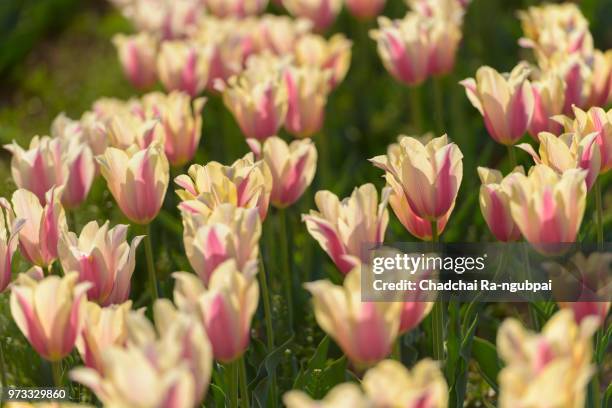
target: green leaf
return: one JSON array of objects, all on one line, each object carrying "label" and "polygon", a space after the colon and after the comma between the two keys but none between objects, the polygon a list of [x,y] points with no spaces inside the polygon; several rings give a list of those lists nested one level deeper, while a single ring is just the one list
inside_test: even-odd
[{"label": "green leaf", "polygon": [[306,385],[306,382],[312,374],[315,369],[323,369],[327,358],[330,341],[330,338],[326,335],[321,341],[317,347],[314,354],[307,364],[305,368],[300,371],[293,385],[293,389],[304,389]]},{"label": "green leaf", "polygon": [[498,358],[495,346],[488,341],[479,337],[475,337],[472,346],[472,354],[478,365],[480,373],[490,386],[497,392],[498,390],[497,378],[501,367]]}]

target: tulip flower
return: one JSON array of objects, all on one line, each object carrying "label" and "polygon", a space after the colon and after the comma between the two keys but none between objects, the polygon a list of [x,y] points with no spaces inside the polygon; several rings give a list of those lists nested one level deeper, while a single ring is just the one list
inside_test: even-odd
[{"label": "tulip flower", "polygon": [[566,132],[574,132],[584,137],[593,132],[597,133],[596,142],[600,150],[601,160],[601,164],[600,173],[603,174],[612,169],[612,110],[606,111],[598,107],[593,107],[586,112],[574,106],[574,113],[575,119],[573,120],[565,116],[554,117],[559,123],[563,124]]},{"label": "tulip flower", "polygon": [[[599,326],[604,325],[612,303],[607,296],[610,286],[612,273],[612,252],[593,252],[587,256],[580,252],[576,252],[566,263],[547,263],[543,267],[553,279],[554,294],[558,301],[560,308],[573,310],[574,320],[579,325],[588,318],[594,318]],[[572,294],[569,297],[566,293]]]},{"label": "tulip flower", "polygon": [[576,238],[584,213],[586,202],[586,170],[570,169],[560,175],[548,166],[542,164],[538,164],[530,169],[528,176],[516,172],[511,175],[511,181],[512,195],[510,201],[510,210],[514,221],[527,241],[533,244],[564,243],[574,242]]},{"label": "tulip flower", "polygon": [[17,186],[31,191],[37,196],[41,203],[44,203],[46,192],[54,186],[64,185],[62,203],[69,208],[75,208],[84,201],[89,191],[95,175],[95,167],[92,153],[90,148],[75,138],[69,139],[52,139],[47,136],[41,137],[35,136],[30,143],[29,150],[24,150],[15,142],[4,147],[13,154],[11,162],[11,173]]},{"label": "tulip flower", "polygon": [[88,146],[94,155],[103,153],[108,143],[106,139],[106,127],[103,121],[92,112],[85,112],[82,116],[80,120],[74,120],[67,117],[64,113],[60,113],[53,121],[51,127],[51,134],[52,138],[70,142],[75,139],[79,142]]},{"label": "tulip flower", "polygon": [[169,183],[169,165],[160,143],[155,142],[140,151],[135,145],[124,151],[110,146],[103,155],[97,158],[103,176],[106,180],[110,191],[124,214],[133,222],[139,224],[147,224],[156,217],[161,207]]},{"label": "tulip flower", "polygon": [[247,68],[240,75],[230,78],[226,87],[223,92],[223,100],[225,105],[232,113],[245,137],[261,140],[276,134],[284,121],[287,109],[287,91],[283,81],[282,74],[284,67],[281,62],[270,57],[257,57],[253,56],[247,62]]},{"label": "tulip flower", "polygon": [[268,3],[268,0],[205,0],[204,2],[208,10],[217,17],[224,18],[230,17],[243,18],[249,16],[260,14],[266,7]]},{"label": "tulip flower", "polygon": [[304,286],[313,296],[315,318],[320,327],[332,338],[333,338],[357,369],[367,367],[385,358],[391,352],[392,346],[398,334],[402,304],[398,302],[363,302],[361,298],[361,271],[359,265],[346,274],[343,286],[334,285],[329,281],[323,280],[307,283]]},{"label": "tulip flower", "polygon": [[13,318],[18,327],[38,354],[48,361],[55,362],[67,356],[72,350],[82,325],[86,296],[89,284],[85,283],[77,284],[78,275],[71,273],[62,278],[52,275],[38,281],[25,274],[21,274],[17,279],[11,289],[10,307]]},{"label": "tulip flower", "polygon": [[16,218],[24,220],[24,224],[19,233],[19,241],[21,254],[33,264],[38,266],[49,267],[58,256],[58,244],[60,233],[67,229],[65,212],[60,203],[61,189],[53,188],[47,192],[45,206],[41,205],[37,197],[30,191],[21,188],[13,193],[12,202]]},{"label": "tulip flower", "polygon": [[315,194],[315,202],[319,211],[312,210],[307,214],[302,214],[302,219],[306,224],[307,229],[311,236],[317,241],[343,274],[347,274],[356,266],[368,261],[368,255],[364,250],[363,245],[376,245],[383,242],[389,218],[387,208],[389,189],[383,190],[380,204],[378,200],[378,194],[375,187],[371,184],[365,184],[354,189],[350,197],[340,201],[336,195],[326,190],[320,191]]},{"label": "tulip flower", "polygon": [[586,106],[590,107],[597,106],[605,106],[610,101],[610,97],[612,90],[612,50],[607,50],[605,53],[595,49],[593,57],[591,81],[588,100]]},{"label": "tulip flower", "polygon": [[175,191],[182,201],[179,207],[182,211],[197,213],[208,213],[220,204],[229,203],[239,207],[252,208],[258,208],[259,215],[262,221],[266,218],[273,183],[270,170],[264,161],[255,161],[252,152],[248,154],[237,160],[230,166],[225,166],[217,162],[210,162],[205,165],[191,165],[186,175],[181,175],[175,178],[175,183],[184,189]]},{"label": "tulip flower", "polygon": [[527,64],[521,63],[514,68],[510,74],[502,75],[492,68],[485,66],[478,69],[475,79],[471,78],[461,81],[461,85],[465,87],[468,98],[472,104],[482,115],[489,135],[497,142],[506,145],[513,145],[523,136],[530,124],[534,113],[534,98],[531,86],[527,78],[530,72]]},{"label": "tulip flower", "polygon": [[200,404],[205,396],[212,370],[212,360],[211,345],[199,321],[176,311],[169,300],[157,300],[154,305],[155,328],[142,313],[132,312],[127,317],[128,340],[126,346],[114,345],[105,350],[103,361],[103,370],[99,371],[83,367],[71,370],[70,378],[90,388],[105,406],[128,407],[192,407]]},{"label": "tulip flower", "polygon": [[550,61],[560,57],[576,54],[580,56],[591,55],[593,48],[593,39],[588,28],[588,21],[582,14],[576,4],[568,3],[561,4],[545,4],[541,6],[529,7],[527,11],[519,11],[518,16],[520,20],[525,38],[520,39],[521,46],[534,49],[539,65],[544,66]]},{"label": "tulip flower", "polygon": [[4,198],[0,198],[0,294],[5,290],[11,281],[12,269],[12,259],[14,254],[17,249],[18,241],[18,233],[24,227],[25,220],[21,219],[16,219],[9,202]]},{"label": "tulip flower", "polygon": [[564,59],[554,65],[552,69],[558,73],[564,80],[566,84],[564,99],[563,113],[567,115],[571,115],[574,105],[582,107],[586,106],[589,95],[589,86],[592,74],[590,69],[581,56],[575,55]]},{"label": "tulip flower", "polygon": [[261,222],[258,215],[257,209],[236,207],[231,204],[221,204],[215,208],[206,219],[201,219],[188,213],[184,213],[183,221],[184,229],[183,237],[186,254],[190,263],[203,282],[207,285],[212,274],[220,264],[229,259],[235,259],[238,269],[242,270],[257,262],[258,252],[258,245],[261,234]]},{"label": "tulip flower", "polygon": [[346,5],[351,14],[360,19],[366,20],[378,16],[381,12],[385,4],[385,0],[346,0]]},{"label": "tulip flower", "polygon": [[85,309],[82,330],[76,342],[77,349],[85,365],[103,374],[104,366],[104,355],[105,351],[114,346],[118,346],[122,347],[126,345],[128,335],[127,328],[127,317],[132,305],[131,300],[124,303],[102,308],[98,304],[91,302],[87,303]]},{"label": "tulip flower", "polygon": [[333,387],[322,400],[318,401],[313,400],[306,392],[295,390],[290,391],[284,394],[283,399],[284,405],[288,408],[372,408],[371,403],[357,384],[353,383],[342,383]]},{"label": "tulip flower", "polygon": [[301,67],[303,68],[289,67],[284,74],[284,78],[287,89],[288,104],[287,105],[287,113],[284,125],[285,129],[290,133],[298,137],[303,137],[310,136],[320,130],[323,124],[325,113],[325,107],[329,90],[329,85],[330,71],[323,71],[318,68],[310,67]]},{"label": "tulip flower", "polygon": [[164,41],[161,46],[160,51],[157,57],[157,70],[159,78],[165,89],[169,91],[183,91],[193,97],[203,91],[208,81],[210,63],[212,56],[212,49],[197,43],[193,43],[185,41]]},{"label": "tulip flower", "polygon": [[391,20],[385,17],[378,17],[379,29],[371,31],[371,37],[376,41],[379,55],[385,67],[396,80],[411,86],[418,85],[425,81],[429,76],[445,75],[451,71],[454,65],[455,55],[461,36],[461,31],[459,26],[440,19],[428,18],[410,11],[402,20]]},{"label": "tulip flower", "polygon": [[402,309],[400,317],[400,321],[399,334],[401,335],[417,327],[431,311],[434,305],[434,302],[426,302],[420,299],[419,299],[402,302]]},{"label": "tulip flower", "polygon": [[292,54],[299,41],[310,33],[312,24],[308,20],[302,19],[294,19],[288,16],[280,16],[268,14],[259,18],[257,26],[253,35],[256,50],[260,53],[269,52],[279,57]]},{"label": "tulip flower", "polygon": [[218,266],[217,270],[213,273],[206,290],[198,297],[197,304],[202,321],[211,342],[215,359],[224,363],[232,362],[241,356],[248,347],[251,321],[257,308],[259,297],[259,288],[254,276],[257,272],[256,264],[251,265],[248,270],[239,271],[234,260],[230,259]]},{"label": "tulip flower", "polygon": [[316,171],[317,151],[313,142],[309,139],[292,141],[289,145],[276,135],[267,139],[263,144],[263,149],[260,143],[253,139],[249,144],[257,156],[262,158],[270,170],[272,181],[272,189],[270,199],[273,205],[279,208],[285,208],[296,202],[302,195],[313,179]]},{"label": "tulip flower", "polygon": [[503,177],[500,171],[483,167],[478,167],[478,173],[481,183],[479,199],[481,211],[486,222],[490,230],[497,240],[504,242],[514,241],[520,239],[520,231],[513,219],[510,209],[510,201],[512,194],[512,174],[517,173],[524,174],[523,168],[519,166],[514,169],[510,175]]},{"label": "tulip flower", "polygon": [[201,113],[206,102],[206,98],[198,98],[192,102],[187,94],[179,92],[171,92],[168,96],[157,92],[143,96],[143,103],[150,116],[158,120],[160,124],[155,129],[164,135],[158,138],[164,141],[164,149],[171,166],[181,166],[193,159],[201,138],[202,118]]},{"label": "tulip flower", "polygon": [[283,4],[290,14],[295,17],[304,18],[310,20],[317,31],[323,31],[331,26],[335,20],[342,7],[343,0],[283,0]]},{"label": "tulip flower", "polygon": [[317,67],[323,70],[327,70],[331,73],[329,83],[329,88],[333,89],[344,80],[350,66],[352,42],[341,34],[335,34],[328,40],[323,37],[318,35],[310,34],[300,38],[296,44],[294,49],[296,63],[300,66],[308,66]]},{"label": "tulip flower", "polygon": [[529,134],[537,140],[537,135],[544,131],[558,134],[561,129],[560,125],[551,118],[563,112],[565,92],[566,85],[560,76],[553,73],[546,73],[540,79],[532,82],[532,88],[534,104],[534,109],[533,116],[529,125],[528,130]]},{"label": "tulip flower", "polygon": [[103,306],[124,302],[128,299],[131,283],[131,279],[135,266],[135,252],[143,237],[139,236],[134,238],[129,245],[126,239],[128,225],[118,225],[110,229],[108,220],[100,227],[96,221],[92,221],[84,226],[79,237],[73,232],[64,231],[59,240],[58,249],[61,264],[64,271],[78,272],[80,282],[90,282],[91,286],[87,294],[89,300],[96,302]]},{"label": "tulip flower", "polygon": [[589,380],[594,371],[591,365],[592,353],[591,337],[597,326],[591,321],[576,325],[571,311],[565,310],[557,313],[547,322],[541,333],[527,332],[519,321],[513,318],[507,319],[498,330],[497,339],[498,353],[506,364],[499,374],[500,393],[499,398],[500,407],[537,407],[542,405],[542,397],[546,397],[546,404],[552,407],[581,407],[585,405],[586,390]]},{"label": "tulip flower", "polygon": [[130,36],[118,34],[113,37],[113,43],[117,49],[119,59],[125,75],[134,86],[141,89],[150,87],[156,82],[157,78],[155,69],[155,65],[157,54],[157,40],[150,34],[145,32],[141,32]]},{"label": "tulip flower", "polygon": [[362,385],[366,393],[370,398],[374,407],[400,407],[419,408],[423,407],[432,408],[446,408],[448,404],[448,387],[444,375],[435,361],[427,359],[420,361],[409,371],[402,363],[392,360],[383,361],[367,371],[363,378]]},{"label": "tulip flower", "polygon": [[573,133],[567,133],[557,136],[547,132],[542,132],[538,136],[540,142],[539,151],[539,155],[535,151],[532,146],[526,143],[517,146],[531,155],[536,164],[543,164],[548,166],[560,174],[569,169],[582,169],[587,171],[586,178],[587,190],[590,190],[600,171],[601,159],[600,152],[596,144],[597,133],[592,133],[581,139],[580,135]]},{"label": "tulip flower", "polygon": [[462,24],[465,11],[471,0],[407,0],[406,2],[412,10],[424,16],[437,18],[457,24]]},{"label": "tulip flower", "polygon": [[448,142],[447,135],[430,140],[426,145],[415,138],[404,136],[400,136],[398,145],[391,145],[386,156],[379,156],[369,159],[373,164],[387,172],[387,180],[393,178],[394,182],[402,186],[405,197],[411,210],[418,216],[431,222],[445,217],[454,205],[462,179],[463,173],[462,154],[456,144]]}]

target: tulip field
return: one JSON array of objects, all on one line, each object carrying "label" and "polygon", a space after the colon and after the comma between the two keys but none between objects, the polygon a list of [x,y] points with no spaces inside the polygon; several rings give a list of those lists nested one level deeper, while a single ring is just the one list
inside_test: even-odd
[{"label": "tulip field", "polygon": [[[6,0],[0,7],[0,268],[0,407],[188,408],[192,407],[391,408],[501,407],[506,408],[612,408],[612,124],[612,2],[608,0],[557,1],[515,0]],[[593,248],[572,256],[566,274],[580,273],[580,291],[596,296],[540,301],[490,302],[482,292],[467,300],[417,293],[376,302],[363,294],[372,261],[368,249],[405,242],[425,252],[461,244],[491,248],[525,248],[559,260],[561,244]],[[530,261],[502,257],[497,269],[531,277]]]}]

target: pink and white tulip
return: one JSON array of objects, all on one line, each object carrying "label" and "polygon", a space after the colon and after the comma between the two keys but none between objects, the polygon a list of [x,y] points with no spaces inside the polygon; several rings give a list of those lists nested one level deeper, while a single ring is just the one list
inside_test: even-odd
[{"label": "pink and white tulip", "polygon": [[404,194],[410,208],[418,217],[431,221],[438,220],[446,216],[454,206],[463,175],[462,154],[457,145],[449,142],[447,136],[443,135],[424,144],[416,138],[404,136],[400,136],[398,143],[390,146],[386,155],[376,156],[370,160],[374,165],[386,171],[387,180],[392,178],[395,183],[403,188]]},{"label": "pink and white tulip", "polygon": [[317,157],[317,151],[315,145],[310,139],[296,140],[288,144],[275,135],[265,141],[262,148],[261,144],[253,139],[249,144],[251,148],[268,166],[272,179],[272,189],[270,199],[273,206],[280,208],[286,208],[297,201],[312,182],[316,171]]},{"label": "pink and white tulip", "polygon": [[16,324],[38,354],[48,361],[58,361],[67,356],[73,349],[78,335],[81,329],[85,311],[86,293],[88,287],[87,283],[77,284],[77,274],[69,274],[62,278],[52,275],[38,281],[25,274],[21,274],[12,286],[10,304],[11,313]]},{"label": "pink and white tulip", "polygon": [[343,34],[334,34],[331,38],[327,39],[319,35],[311,34],[302,36],[295,45],[294,56],[298,66],[316,67],[324,71],[330,71],[329,88],[334,90],[344,79],[349,69],[351,61],[351,52],[352,42],[346,38]]},{"label": "pink and white tulip", "polygon": [[12,259],[18,245],[18,233],[23,227],[25,220],[21,219],[16,219],[10,204],[5,198],[0,198],[0,294],[5,290],[11,281],[12,271]]},{"label": "pink and white tulip", "polygon": [[346,275],[343,286],[334,285],[330,281],[324,280],[306,283],[305,288],[313,295],[314,311],[316,320],[319,325],[328,335],[334,339],[356,368],[362,369],[376,363],[389,355],[399,330],[402,302],[364,302],[361,298],[361,275],[360,266],[357,266]]},{"label": "pink and white tulip", "polygon": [[504,177],[500,171],[483,167],[478,167],[478,174],[482,184],[480,188],[479,201],[482,214],[490,230],[497,240],[504,242],[514,241],[520,239],[520,231],[513,219],[510,209],[510,201],[512,194],[511,181],[512,183],[512,174],[516,172],[524,175],[524,171],[522,167],[516,167],[508,176]]},{"label": "pink and white tulip", "polygon": [[343,0],[283,0],[283,4],[292,16],[307,19],[311,21],[315,29],[319,31],[323,31],[330,27],[334,22],[342,7]]},{"label": "pink and white tulip", "polygon": [[45,267],[49,266],[58,258],[58,243],[61,232],[67,229],[65,212],[59,200],[61,189],[53,188],[47,192],[45,204],[41,205],[37,197],[31,191],[20,189],[14,192],[12,198],[12,203],[16,218],[24,220],[24,224],[19,233],[19,242],[21,254],[34,265]]},{"label": "pink and white tulip", "polygon": [[534,245],[543,244],[566,243],[575,242],[583,217],[586,204],[586,194],[587,190],[585,181],[587,170],[571,169],[559,174],[549,167],[542,164],[537,164],[530,169],[528,176],[516,172],[511,175],[511,182],[512,194],[510,202],[510,211],[515,222],[525,239]]},{"label": "pink and white tulip", "polygon": [[149,117],[156,119],[160,122],[155,129],[162,134],[159,138],[164,141],[164,149],[171,166],[181,166],[193,159],[201,138],[202,120],[202,111],[206,102],[206,98],[198,98],[192,102],[188,94],[174,91],[167,95],[159,93],[151,93],[143,96],[143,104]]},{"label": "pink and white tulip", "polygon": [[520,63],[508,74],[501,74],[492,68],[485,66],[478,69],[475,80],[471,77],[460,82],[465,88],[468,98],[472,104],[482,115],[489,135],[497,142],[506,145],[513,145],[523,136],[530,124],[534,113],[535,103],[532,88],[527,78],[530,73],[529,67],[524,63]]},{"label": "pink and white tulip", "polygon": [[109,147],[103,155],[97,157],[103,177],[106,179],[108,187],[124,215],[137,224],[147,224],[156,217],[163,203],[169,181],[169,165],[160,143],[155,142],[140,151],[135,145],[126,150]]},{"label": "pink and white tulip", "polygon": [[325,115],[325,108],[329,91],[330,72],[321,70],[313,67],[289,67],[284,73],[284,79],[287,90],[287,112],[284,124],[284,128],[293,135],[299,137],[305,137],[310,136],[317,132],[322,128]]},{"label": "pink and white tulip", "polygon": [[534,102],[534,109],[533,116],[529,125],[528,130],[529,134],[536,139],[538,134],[545,131],[558,134],[561,129],[560,124],[555,121],[552,117],[563,112],[566,85],[561,77],[553,73],[546,73],[541,79],[531,82]]},{"label": "pink and white tulip", "polygon": [[125,302],[129,296],[132,275],[135,267],[135,252],[143,236],[134,237],[130,245],[126,240],[128,226],[121,224],[109,229],[109,222],[107,221],[100,227],[96,221],[91,221],[83,227],[80,236],[68,231],[64,231],[61,236],[58,245],[59,258],[64,271],[78,272],[79,282],[89,282],[91,286],[87,293],[88,299],[103,306]]},{"label": "pink and white tulip", "polygon": [[129,35],[118,34],[113,37],[113,43],[117,49],[119,60],[125,75],[128,79],[136,88],[143,89],[152,86],[157,81],[156,67],[155,69],[158,45],[157,41],[150,33],[143,32],[133,35]]},{"label": "pink and white tulip", "polygon": [[389,189],[383,190],[380,204],[376,188],[371,184],[365,184],[354,189],[350,196],[341,201],[332,192],[325,190],[315,193],[315,202],[319,211],[312,210],[307,214],[302,214],[302,219],[306,224],[307,229],[310,234],[330,257],[342,274],[347,274],[355,267],[368,260],[368,255],[364,250],[364,245],[376,245],[383,242],[389,219],[387,207]]},{"label": "pink and white tulip", "polygon": [[180,41],[167,41],[162,43],[157,59],[157,70],[159,78],[164,87],[168,91],[182,91],[194,97],[201,93],[205,88],[208,81],[210,65],[212,56],[212,49],[201,44],[182,40]]}]

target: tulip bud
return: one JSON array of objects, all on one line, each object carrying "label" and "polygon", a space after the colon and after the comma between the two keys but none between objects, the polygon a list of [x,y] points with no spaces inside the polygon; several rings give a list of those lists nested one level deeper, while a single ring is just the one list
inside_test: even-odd
[{"label": "tulip bud", "polygon": [[71,273],[62,278],[53,274],[39,281],[33,279],[25,274],[19,276],[12,287],[10,302],[11,313],[16,324],[38,354],[45,359],[53,362],[58,361],[67,356],[72,350],[81,328],[84,312],[85,302],[87,301],[86,294],[89,284],[77,284],[77,275]]},{"label": "tulip bud", "polygon": [[150,323],[142,313],[132,311],[127,317],[127,325],[128,335],[127,344],[110,346],[104,353],[103,369],[99,371],[82,367],[71,371],[70,375],[71,379],[85,385],[92,390],[105,406],[126,407],[191,407],[199,405],[205,396],[212,370],[212,360],[211,345],[200,323],[188,316],[176,311],[169,300],[163,299],[154,304],[155,327]]},{"label": "tulip bud", "polygon": [[58,250],[61,264],[64,271],[73,271],[78,273],[80,282],[90,282],[91,286],[87,294],[89,300],[96,302],[103,306],[125,302],[128,298],[131,284],[131,279],[135,266],[135,252],[143,236],[139,236],[133,239],[131,245],[126,242],[127,225],[118,225],[110,229],[108,220],[100,227],[96,221],[91,221],[83,228],[79,237],[73,232],[64,231],[59,239]]},{"label": "tulip bud", "polygon": [[95,167],[91,150],[87,145],[80,142],[77,138],[65,139],[52,139],[47,136],[41,137],[35,136],[30,143],[28,151],[23,149],[15,142],[4,147],[14,155],[11,161],[11,172],[17,186],[32,191],[43,204],[46,192],[54,186],[64,185],[62,203],[69,208],[75,208],[86,199],[95,175]]},{"label": "tulip bud", "polygon": [[204,2],[208,10],[217,17],[222,18],[233,17],[242,18],[259,14],[265,9],[268,3],[268,0],[205,0]]},{"label": "tulip bud", "polygon": [[344,80],[350,66],[352,42],[346,38],[343,34],[335,34],[328,40],[323,37],[318,35],[310,34],[300,38],[296,44],[295,51],[295,60],[299,66],[307,66],[320,68],[322,70],[330,72],[329,85],[329,89],[333,89]]},{"label": "tulip bud", "polygon": [[328,85],[331,72],[327,71],[322,71],[317,68],[310,67],[298,68],[292,67],[285,70],[284,77],[288,98],[287,113],[284,126],[289,133],[298,137],[305,137],[310,136],[320,130],[323,124],[325,113],[325,107],[329,90]]},{"label": "tulip bud", "polygon": [[538,134],[545,131],[557,134],[560,130],[561,126],[552,119],[553,116],[563,113],[564,104],[565,84],[562,78],[558,75],[549,72],[537,81],[532,82],[532,88],[534,103],[534,113],[528,129],[529,134],[536,139]]},{"label": "tulip bud", "polygon": [[160,143],[155,142],[140,151],[135,145],[126,150],[122,150],[115,148],[108,148],[103,155],[97,157],[103,177],[107,180],[108,187],[124,215],[137,224],[147,224],[156,217],[163,203],[169,180],[169,165]]},{"label": "tulip bud", "polygon": [[597,133],[592,133],[581,139],[579,135],[575,133],[567,133],[557,136],[547,132],[543,132],[538,135],[540,141],[539,156],[534,150],[532,146],[528,144],[521,144],[517,146],[528,153],[533,157],[535,163],[547,165],[560,174],[569,169],[582,169],[587,171],[586,178],[587,190],[591,189],[600,171],[601,159],[599,149],[596,144]]},{"label": "tulip bud", "polygon": [[[136,112],[136,107],[132,106],[128,110],[126,106],[113,114],[107,119],[105,119],[105,134],[109,146],[124,150],[127,149],[133,145],[137,145],[138,147],[143,149],[149,146],[155,140],[162,142],[162,132],[156,132],[157,124],[155,120],[146,120],[143,112]],[[142,109],[139,105],[137,108]]]},{"label": "tulip bud", "polygon": [[260,56],[262,57],[251,57],[247,62],[247,68],[239,75],[229,79],[227,88],[223,92],[223,100],[225,105],[232,113],[245,137],[261,140],[276,134],[284,121],[287,109],[287,91],[282,78],[284,67],[283,63],[270,57]]},{"label": "tulip bud", "polygon": [[565,131],[570,132],[577,133],[583,138],[592,133],[596,133],[596,143],[600,150],[601,164],[600,173],[604,174],[612,168],[612,110],[606,111],[598,107],[593,107],[586,112],[574,106],[574,113],[575,119],[573,120],[565,116],[558,116],[554,119],[564,125]]},{"label": "tulip bud", "polygon": [[512,183],[512,174],[516,173],[525,174],[523,168],[519,166],[514,169],[510,175],[503,177],[501,173],[497,170],[483,167],[478,167],[478,173],[481,183],[479,199],[481,211],[486,222],[490,230],[498,241],[506,242],[518,240],[520,237],[520,230],[513,220],[510,209],[510,201],[512,194],[511,181]]},{"label": "tulip bud", "polygon": [[302,214],[302,219],[312,237],[317,240],[323,249],[337,266],[341,273],[346,274],[361,263],[369,261],[368,256],[363,250],[364,245],[375,245],[383,242],[389,218],[387,208],[389,189],[384,189],[379,203],[376,188],[371,184],[365,184],[354,189],[350,197],[340,201],[336,195],[326,190],[320,191],[315,194],[315,202],[319,211],[312,210],[307,214]]},{"label": "tulip bud", "polygon": [[82,330],[76,342],[77,349],[85,365],[103,374],[104,366],[103,356],[106,350],[114,346],[124,347],[127,341],[127,317],[132,304],[131,300],[124,303],[102,308],[98,304],[91,302],[86,303]]},{"label": "tulip bud", "polygon": [[393,178],[395,183],[402,187],[406,199],[412,211],[421,218],[431,221],[438,220],[446,216],[454,205],[462,179],[463,173],[462,154],[456,144],[448,142],[448,136],[444,135],[430,141],[425,145],[414,137],[400,136],[398,144],[390,147],[386,156],[379,156],[369,159],[373,164],[387,172],[387,180]]},{"label": "tulip bud", "polygon": [[457,24],[462,24],[465,12],[468,5],[471,0],[407,0],[406,2],[412,10],[426,17],[431,17],[438,18],[442,20]]},{"label": "tulip bud", "polygon": [[212,275],[208,287],[198,298],[198,308],[205,328],[211,342],[215,359],[224,363],[231,362],[240,357],[248,347],[251,321],[257,308],[259,297],[259,287],[254,277],[257,272],[256,264],[251,265],[248,270],[239,271],[234,260],[230,259],[219,266]]},{"label": "tulip bud", "polygon": [[0,294],[5,290],[11,281],[12,271],[12,259],[18,244],[18,234],[25,224],[25,220],[21,219],[16,219],[9,202],[4,198],[0,198]]},{"label": "tulip bud", "polygon": [[40,203],[37,197],[28,190],[20,189],[14,192],[12,198],[13,209],[17,218],[24,220],[24,226],[19,232],[19,241],[21,254],[33,264],[38,266],[47,267],[52,264],[58,255],[57,247],[60,233],[67,229],[65,212],[59,201],[61,189],[53,188],[47,192],[44,208]]},{"label": "tulip bud", "polygon": [[343,1],[341,0],[283,0],[283,4],[290,14],[295,17],[304,18],[310,20],[317,31],[324,31],[332,25],[341,9]]},{"label": "tulip bud", "polygon": [[379,15],[384,7],[385,3],[385,0],[346,0],[346,5],[351,14],[360,19],[366,20],[370,19]]},{"label": "tulip bud", "polygon": [[229,203],[238,207],[251,208],[258,208],[259,215],[262,221],[265,219],[268,209],[272,187],[272,178],[270,170],[264,161],[255,161],[252,152],[235,161],[231,166],[225,166],[217,162],[211,162],[203,166],[199,165],[191,165],[187,174],[176,177],[174,182],[184,189],[175,191],[182,201],[178,206],[182,211],[196,213],[208,213],[220,204]]},{"label": "tulip bud", "polygon": [[586,202],[586,170],[570,169],[560,175],[546,165],[538,164],[531,168],[528,176],[516,172],[510,175],[512,192],[510,203],[510,211],[516,224],[527,241],[533,244],[564,243],[574,242],[583,218]]},{"label": "tulip bud", "polygon": [[276,135],[267,139],[263,145],[263,151],[260,143],[252,139],[249,144],[251,148],[258,156],[262,156],[270,171],[272,179],[272,190],[270,198],[273,205],[279,208],[285,208],[296,202],[302,195],[313,179],[316,171],[317,151],[313,142],[309,139],[292,141],[289,145]]},{"label": "tulip bud", "polygon": [[118,34],[113,37],[113,43],[117,49],[119,59],[125,75],[134,86],[141,89],[151,87],[156,81],[155,63],[157,55],[157,40],[151,35],[145,32],[141,32],[130,36]]},{"label": "tulip bud", "polygon": [[192,102],[188,95],[180,92],[173,92],[168,95],[157,93],[151,93],[143,96],[143,103],[150,116],[158,120],[160,124],[155,129],[163,134],[158,138],[164,141],[164,149],[169,161],[172,166],[181,166],[193,159],[201,138],[202,118],[201,114],[207,98],[198,98]]},{"label": "tulip bud", "polygon": [[419,408],[423,407],[432,408],[446,408],[448,404],[448,387],[444,376],[437,363],[432,360],[426,359],[420,361],[409,371],[402,363],[392,360],[385,360],[379,363],[374,367],[367,371],[363,379],[362,385],[366,393],[370,398],[374,407],[396,407]]},{"label": "tulip bud", "polygon": [[157,69],[160,80],[167,91],[183,91],[193,97],[203,91],[208,81],[210,63],[212,56],[212,49],[201,44],[184,41],[167,41],[162,43],[157,59]]},{"label": "tulip bud", "polygon": [[530,124],[534,113],[534,96],[529,81],[527,80],[530,70],[526,63],[521,63],[514,68],[510,74],[502,75],[492,68],[486,66],[479,68],[476,74],[476,79],[469,78],[459,83],[465,87],[468,98],[474,107],[478,109],[484,119],[485,125],[490,136],[499,143],[506,145],[513,145],[522,137]]},{"label": "tulip bud", "polygon": [[337,286],[326,280],[311,282],[303,285],[313,296],[315,318],[320,327],[336,342],[355,366],[359,369],[372,365],[386,357],[391,352],[392,346],[398,334],[402,302],[364,302],[361,298],[361,271],[359,265],[346,274],[343,286]]},{"label": "tulip bud", "polygon": [[540,334],[526,331],[520,322],[514,318],[506,319],[499,329],[497,336],[497,346],[499,354],[506,364],[499,374],[500,393],[499,398],[500,407],[536,407],[542,405],[542,398],[545,394],[547,404],[552,407],[581,407],[585,405],[586,390],[589,380],[594,371],[591,364],[592,354],[592,342],[591,337],[596,328],[592,321],[577,325],[570,310],[557,312],[546,324]]},{"label": "tulip bud", "polygon": [[212,274],[220,264],[229,259],[235,259],[238,269],[243,270],[251,265],[256,265],[258,254],[258,246],[261,235],[261,223],[256,208],[242,208],[229,204],[221,204],[215,208],[209,216],[204,219],[186,212],[183,219],[184,231],[183,237],[185,249],[188,260],[203,282],[207,285]]},{"label": "tulip bud", "polygon": [[276,56],[280,56],[291,55],[294,51],[298,42],[310,32],[312,24],[308,20],[302,19],[294,19],[288,16],[280,16],[267,14],[259,18],[253,37],[255,44],[255,49],[260,53],[270,52]]}]

